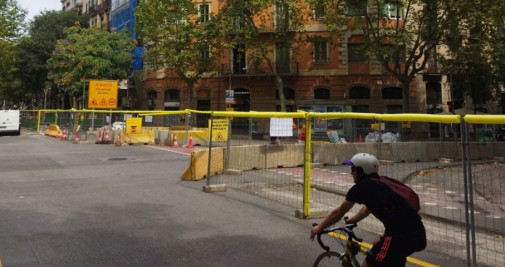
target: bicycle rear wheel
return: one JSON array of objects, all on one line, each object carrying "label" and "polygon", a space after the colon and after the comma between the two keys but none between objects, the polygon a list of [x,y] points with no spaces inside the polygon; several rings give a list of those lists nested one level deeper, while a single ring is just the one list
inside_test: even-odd
[{"label": "bicycle rear wheel", "polygon": [[317,257],[313,265],[313,267],[323,267],[330,266],[334,267],[337,266],[341,266],[341,261],[340,256],[337,252],[331,251],[327,252],[324,252]]}]

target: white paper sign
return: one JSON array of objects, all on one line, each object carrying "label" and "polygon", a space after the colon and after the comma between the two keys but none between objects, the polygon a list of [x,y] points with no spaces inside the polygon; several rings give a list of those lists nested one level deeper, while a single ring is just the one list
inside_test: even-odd
[{"label": "white paper sign", "polygon": [[293,129],[292,131],[293,123],[293,119],[291,118],[271,118],[270,121],[270,136],[281,137],[289,137],[293,136]]}]

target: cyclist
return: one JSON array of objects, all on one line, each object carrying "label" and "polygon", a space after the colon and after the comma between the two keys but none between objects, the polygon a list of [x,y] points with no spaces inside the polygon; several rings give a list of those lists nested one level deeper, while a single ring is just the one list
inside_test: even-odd
[{"label": "cyclist", "polygon": [[405,266],[406,261],[406,257],[417,251],[423,250],[426,246],[426,233],[420,216],[404,202],[395,197],[396,193],[392,194],[386,190],[393,190],[388,187],[378,186],[376,179],[369,179],[374,177],[379,179],[378,171],[379,167],[379,163],[376,157],[370,154],[364,153],[358,153],[349,160],[344,162],[344,164],[351,166],[351,173],[355,183],[349,190],[343,203],[329,214],[320,224],[313,227],[310,234],[312,240],[318,233],[341,220],[341,219],[356,203],[363,204],[357,213],[346,221],[346,223],[356,223],[364,219],[371,213],[376,217],[384,224],[385,230],[384,234],[374,244],[369,254],[361,264],[362,267],[371,266]]}]

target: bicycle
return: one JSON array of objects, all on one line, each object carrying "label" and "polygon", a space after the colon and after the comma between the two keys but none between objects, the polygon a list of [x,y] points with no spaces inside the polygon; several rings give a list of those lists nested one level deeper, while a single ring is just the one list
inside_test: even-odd
[{"label": "bicycle", "polygon": [[[348,224],[344,226],[327,228],[317,235],[317,240],[319,244],[325,251],[317,257],[313,265],[314,267],[329,266],[354,267],[358,267],[361,265],[356,258],[357,253],[361,253],[368,256],[368,250],[362,247],[358,242],[362,242],[363,240],[355,235],[353,229],[357,226],[356,222],[355,224]],[[335,238],[340,245],[341,245],[345,252],[339,253],[330,250],[330,247],[324,244],[321,238],[322,234],[327,234]],[[314,226],[318,224],[313,224]]]}]

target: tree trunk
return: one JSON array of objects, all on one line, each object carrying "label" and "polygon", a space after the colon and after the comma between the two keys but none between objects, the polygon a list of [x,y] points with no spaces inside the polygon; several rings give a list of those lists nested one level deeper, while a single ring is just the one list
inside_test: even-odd
[{"label": "tree trunk", "polygon": [[278,91],[280,102],[281,112],[286,112],[285,97],[283,87],[283,82],[282,77],[278,74],[276,74],[275,81],[275,86],[277,91]]},{"label": "tree trunk", "polygon": [[402,107],[403,113],[409,113],[409,88],[410,82],[406,81],[401,81],[403,91],[402,96]]},{"label": "tree trunk", "polygon": [[142,84],[143,76],[143,70],[134,70],[133,72],[133,76],[135,84],[136,97],[137,103],[137,108],[141,110],[143,109],[144,105],[143,88]]},{"label": "tree trunk", "polygon": [[189,109],[193,109],[193,89],[194,83],[192,82],[187,82],[188,90],[188,105]]}]

